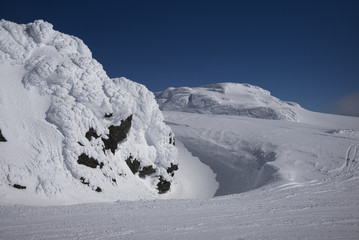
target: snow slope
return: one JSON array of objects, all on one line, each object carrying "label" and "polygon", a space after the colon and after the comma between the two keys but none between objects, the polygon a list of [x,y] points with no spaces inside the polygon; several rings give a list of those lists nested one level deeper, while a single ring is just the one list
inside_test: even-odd
[{"label": "snow slope", "polygon": [[63,204],[124,199],[157,198],[159,192],[163,193],[169,190],[177,164],[177,150],[172,142],[174,137],[170,128],[163,123],[163,117],[154,99],[154,95],[143,86],[123,78],[110,79],[97,61],[93,59],[90,51],[80,39],[53,30],[52,25],[40,20],[24,25],[0,20],[0,129],[5,140],[0,142],[0,203],[45,204]]},{"label": "snow slope", "polygon": [[[220,183],[216,195],[224,195],[245,192],[269,184],[281,184],[293,183],[300,184],[312,181],[323,181],[328,178],[333,178],[341,176],[348,171],[355,177],[359,166],[359,155],[355,149],[359,147],[359,123],[358,118],[313,113],[305,110],[300,110],[301,123],[281,120],[256,119],[245,117],[188,113],[171,111],[164,112],[166,123],[170,125],[176,135],[177,140],[182,142],[184,146],[217,174],[216,180]],[[350,163],[346,167],[348,156],[350,154]],[[320,126],[315,122],[321,122]]]},{"label": "snow slope", "polygon": [[[299,113],[302,119],[300,123],[281,120],[254,119],[246,117],[187,113],[170,111],[163,114],[175,133],[180,155],[184,156],[189,154],[182,145],[186,147],[204,163],[209,165],[217,175],[219,186],[217,197],[204,199],[162,200],[86,204],[54,207],[0,206],[0,238],[7,239],[125,239],[267,239],[359,239],[359,120],[355,118],[314,113],[304,110]],[[267,162],[260,156],[275,152],[275,158]],[[178,162],[183,165],[183,157]]]},{"label": "snow slope", "polygon": [[195,113],[207,113],[221,115],[231,115],[246,116],[255,118],[270,119],[284,119],[292,121],[298,121],[299,117],[296,110],[300,109],[298,104],[290,102],[285,102],[271,96],[270,92],[259,87],[248,84],[230,83],[218,83],[194,88],[185,87],[177,88],[169,88],[162,92],[159,92],[155,94],[161,110],[166,111],[181,111]]}]

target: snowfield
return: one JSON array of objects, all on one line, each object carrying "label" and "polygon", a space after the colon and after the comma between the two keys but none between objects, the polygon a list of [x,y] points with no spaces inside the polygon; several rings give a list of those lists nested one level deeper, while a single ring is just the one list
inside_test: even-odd
[{"label": "snowfield", "polygon": [[359,234],[358,187],[358,179],[349,178],[342,182],[334,179],[326,182],[311,182],[304,184],[287,184],[268,189],[260,189],[237,195],[231,195],[209,199],[195,200],[159,200],[73,205],[69,206],[37,207],[22,206],[0,207],[0,235],[2,239],[358,239]]},{"label": "snowfield", "polygon": [[[0,239],[321,239],[359,239],[359,118],[331,115],[307,111],[295,103],[280,101],[265,90],[248,84],[222,83],[195,88],[170,88],[154,95],[143,86],[123,78],[110,80],[81,40],[54,31],[48,23],[40,21],[23,26],[1,20],[0,37],[0,172]],[[111,126],[119,126],[125,138],[112,144]],[[170,188],[163,195],[158,192],[166,188],[166,181],[171,182]],[[141,164],[136,173],[132,171],[136,166],[134,159],[139,159]],[[87,159],[80,154],[86,154],[98,162]],[[102,191],[96,191],[99,185]]]}]

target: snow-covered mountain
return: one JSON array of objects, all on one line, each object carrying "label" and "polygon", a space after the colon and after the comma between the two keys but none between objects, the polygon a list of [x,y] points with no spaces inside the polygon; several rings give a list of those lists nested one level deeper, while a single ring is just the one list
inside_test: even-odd
[{"label": "snow-covered mountain", "polygon": [[285,102],[271,96],[270,92],[259,87],[248,84],[230,83],[219,83],[193,88],[186,87],[174,88],[169,88],[162,92],[159,92],[155,94],[161,110],[166,111],[180,111],[194,113],[207,113],[221,115],[229,115],[246,116],[255,118],[270,119],[284,119],[292,121],[298,121],[299,117],[296,110],[300,108],[298,104],[290,102]]},{"label": "snow-covered mountain", "polygon": [[178,168],[174,136],[170,128],[163,123],[163,117],[151,92],[144,86],[123,78],[110,79],[97,61],[93,59],[90,50],[80,39],[55,31],[51,24],[40,20],[23,25],[1,20],[0,25],[0,128],[3,141],[0,141],[0,203],[22,203],[41,202],[54,204],[125,199],[152,198],[169,190],[175,172]]},{"label": "snow-covered mountain", "polygon": [[219,187],[216,192],[215,196],[246,192],[271,184],[314,181],[326,178],[337,177],[347,170],[356,175],[355,171],[359,168],[359,122],[357,118],[317,113],[305,110],[295,103],[282,101],[274,97],[267,91],[259,87],[247,84],[231,83],[219,83],[193,88],[186,87],[176,88],[171,88],[155,94],[160,107],[164,114],[166,123],[170,125],[176,135],[176,139],[183,144],[189,151],[212,169],[216,174],[216,179],[219,183]]}]

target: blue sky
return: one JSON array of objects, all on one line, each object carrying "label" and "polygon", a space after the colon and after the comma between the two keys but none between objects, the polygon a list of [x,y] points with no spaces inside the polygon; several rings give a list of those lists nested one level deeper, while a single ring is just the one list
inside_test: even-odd
[{"label": "blue sky", "polygon": [[[297,102],[307,109],[318,111],[343,113],[337,107],[340,100],[352,95],[359,91],[359,1],[340,0],[282,1],[189,1],[185,0],[171,1],[129,1],[1,1],[0,18],[20,23],[27,23],[37,19],[43,19],[53,24],[56,30],[79,37],[88,45],[94,56],[102,65],[110,77],[124,76],[132,80],[143,84],[153,91],[160,91],[172,86],[198,86],[219,82],[231,82],[248,83],[265,88],[281,99]],[[356,100],[345,104],[355,105],[359,104]]]}]

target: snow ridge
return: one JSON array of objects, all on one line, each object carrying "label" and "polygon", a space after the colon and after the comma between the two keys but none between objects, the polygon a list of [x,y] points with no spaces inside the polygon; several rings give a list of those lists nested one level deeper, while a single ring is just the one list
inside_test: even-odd
[{"label": "snow ridge", "polygon": [[[55,201],[62,203],[70,203],[158,197],[158,191],[168,190],[177,166],[176,157],[177,151],[172,141],[174,136],[169,127],[164,124],[162,115],[152,93],[144,86],[123,78],[109,79],[101,65],[93,58],[90,50],[80,39],[55,31],[50,23],[40,20],[27,24],[18,24],[0,20],[0,61],[2,90],[0,94],[0,128],[7,142],[0,142],[0,159],[1,167],[0,188],[2,193],[1,202],[22,201],[17,196],[29,196],[37,201],[42,197],[44,202]],[[115,149],[109,149],[105,144],[114,141]],[[111,133],[111,129],[122,131],[121,136]],[[22,191],[14,188],[15,184],[24,187]]]},{"label": "snow ridge", "polygon": [[295,103],[281,101],[277,98],[271,96],[270,92],[259,87],[248,84],[230,83],[219,83],[193,88],[186,87],[174,88],[169,88],[162,92],[155,93],[156,98],[161,110],[168,111],[179,111],[195,113],[203,113],[219,115],[231,115],[244,116],[256,118],[279,120],[299,121],[299,117],[296,111],[300,106]]}]

